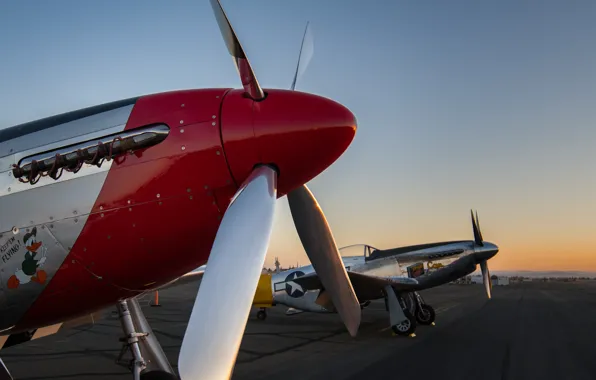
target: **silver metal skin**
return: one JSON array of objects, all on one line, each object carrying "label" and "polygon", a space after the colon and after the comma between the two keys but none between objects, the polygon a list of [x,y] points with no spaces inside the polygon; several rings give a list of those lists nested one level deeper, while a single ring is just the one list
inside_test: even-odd
[{"label": "silver metal skin", "polygon": [[[74,147],[88,146],[90,141],[112,139],[116,136],[131,137],[142,145],[144,137],[159,135],[161,139],[167,131],[165,126],[153,126],[142,130],[122,132],[134,105],[128,105],[38,130],[8,140],[9,132],[2,130],[0,141],[0,330],[4,334],[10,334],[11,330],[46,287],[62,264],[81,232],[104,183],[113,161],[104,161],[100,167],[84,164],[78,173],[64,172],[60,178],[43,177],[34,185],[22,182],[13,175],[13,164],[27,164],[32,158],[41,159],[47,156],[43,152],[70,152]],[[40,260],[36,273],[30,276],[25,275],[20,270],[31,242],[41,245],[35,251],[35,260]],[[35,230],[34,240],[24,241],[25,236]],[[19,280],[16,289],[14,277]]]},{"label": "silver metal skin", "polygon": [[[313,290],[305,291],[302,286],[293,281],[295,278],[315,272],[313,265],[308,265],[274,274],[272,277],[273,300],[275,304],[279,304],[301,310],[313,312],[326,313],[330,311],[315,302],[319,296],[320,290]],[[345,268],[352,268],[356,265],[364,264],[364,255],[357,257],[342,257],[341,260]]]},{"label": "silver metal skin", "polygon": [[324,215],[318,203],[307,187],[303,185],[289,193],[287,197],[295,226],[303,246],[326,291],[330,296],[334,307],[340,316],[351,336],[356,336],[361,320],[361,311],[359,303],[342,261],[332,233]]},{"label": "silver metal skin", "polygon": [[[28,152],[47,145],[49,143],[57,143],[56,146],[66,145],[68,141],[72,140],[92,138],[92,134],[106,134],[102,131],[113,128],[118,128],[120,132],[126,123],[135,104],[131,104],[108,111],[99,113],[35,132],[31,133],[5,141],[0,142],[0,171],[10,170],[15,161],[7,163],[3,158],[19,152]],[[37,149],[39,152],[44,151],[41,149]]]},{"label": "silver metal skin", "polygon": [[277,173],[265,165],[256,168],[236,193],[224,215],[217,233],[190,317],[179,354],[178,369],[182,380],[194,380],[203,379],[214,380],[230,378],[238,352],[266,255],[272,228],[277,192]]},{"label": "silver metal skin", "polygon": [[[403,251],[398,254],[369,260],[369,253],[377,249],[364,244],[345,246],[339,250],[342,254],[359,252],[360,256],[345,256],[341,257],[342,264],[348,271],[376,277],[390,279],[393,283],[411,286],[412,291],[421,290],[425,288],[437,286],[456,280],[475,271],[477,264],[481,264],[495,255],[498,251],[498,246],[492,243],[487,242],[481,247],[475,245],[474,241],[461,241],[457,242],[448,242],[428,248],[416,249],[421,246],[412,246],[412,251],[408,252],[408,247],[399,248]],[[272,275],[273,302],[293,308],[311,312],[327,312],[331,311],[316,303],[320,290],[305,290],[293,279],[317,272],[312,265],[307,265]],[[452,272],[445,270],[443,275],[434,278],[432,282],[425,282],[421,276],[415,279],[407,277],[407,265],[416,262],[430,262],[442,264],[446,269],[453,268]],[[441,258],[437,258],[441,252],[450,253]]]},{"label": "silver metal skin", "polygon": [[44,164],[47,169],[51,168],[54,163],[57,154],[61,155],[67,158],[77,158],[77,150],[86,150],[91,157],[96,154],[100,144],[108,145],[112,143],[115,152],[121,153],[127,150],[134,150],[144,148],[158,143],[164,140],[169,134],[170,128],[164,124],[160,124],[125,132],[121,132],[102,136],[99,138],[68,146],[63,146],[53,150],[29,156],[20,160],[17,165],[26,172],[29,172],[33,161]]}]

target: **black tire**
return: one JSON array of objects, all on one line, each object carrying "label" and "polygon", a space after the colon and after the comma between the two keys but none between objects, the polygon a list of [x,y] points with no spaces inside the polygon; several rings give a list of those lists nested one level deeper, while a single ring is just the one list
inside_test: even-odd
[{"label": "black tire", "polygon": [[259,310],[257,313],[257,318],[260,320],[265,320],[267,318],[267,314],[265,310]]},{"label": "black tire", "polygon": [[176,376],[170,373],[158,370],[157,371],[153,371],[141,374],[140,377],[141,380],[178,380],[180,379]]},{"label": "black tire", "polygon": [[416,313],[416,320],[419,324],[424,325],[431,325],[435,320],[435,312],[433,308],[429,305],[425,304],[422,304],[421,307],[417,308]]},{"label": "black tire", "polygon": [[412,314],[407,310],[403,310],[404,313],[408,320],[398,325],[391,326],[394,333],[401,336],[408,336],[414,333],[416,329],[417,323],[416,325],[416,320]]}]

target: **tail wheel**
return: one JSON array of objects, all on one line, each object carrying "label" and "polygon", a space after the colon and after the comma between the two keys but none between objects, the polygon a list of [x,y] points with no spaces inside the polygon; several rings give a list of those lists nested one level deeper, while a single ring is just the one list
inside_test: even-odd
[{"label": "tail wheel", "polygon": [[257,318],[260,320],[265,320],[267,318],[267,314],[265,310],[259,310],[257,313]]},{"label": "tail wheel", "polygon": [[412,314],[407,310],[402,310],[407,318],[407,320],[399,324],[391,326],[394,333],[401,336],[408,336],[414,333],[416,329],[416,320]]},{"label": "tail wheel", "polygon": [[431,325],[435,320],[435,312],[433,308],[429,305],[426,304],[422,304],[416,311],[416,320],[419,324],[424,325]]}]

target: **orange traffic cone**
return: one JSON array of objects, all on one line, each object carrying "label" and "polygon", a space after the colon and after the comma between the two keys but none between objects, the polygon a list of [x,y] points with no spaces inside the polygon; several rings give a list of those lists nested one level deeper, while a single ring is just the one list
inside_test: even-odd
[{"label": "orange traffic cone", "polygon": [[154,294],[154,303],[149,306],[156,307],[161,307],[161,304],[159,304],[159,292],[156,290]]}]

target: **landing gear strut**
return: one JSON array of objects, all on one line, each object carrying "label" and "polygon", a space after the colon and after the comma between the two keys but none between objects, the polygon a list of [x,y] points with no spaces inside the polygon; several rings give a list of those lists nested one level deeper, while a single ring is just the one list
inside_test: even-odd
[{"label": "landing gear strut", "polygon": [[141,308],[136,298],[130,299],[118,302],[117,306],[119,317],[125,336],[122,340],[123,346],[119,356],[116,360],[116,363],[121,364],[123,356],[130,350],[133,358],[130,361],[129,367],[133,373],[134,380],[174,380],[178,379],[171,367],[164,353],[151,328],[145,318]]},{"label": "landing gear strut", "polygon": [[386,303],[389,313],[391,328],[395,334],[403,336],[408,336],[413,334],[416,329],[416,320],[409,309],[407,304],[403,297],[396,295],[392,287],[389,285],[385,287]]}]

